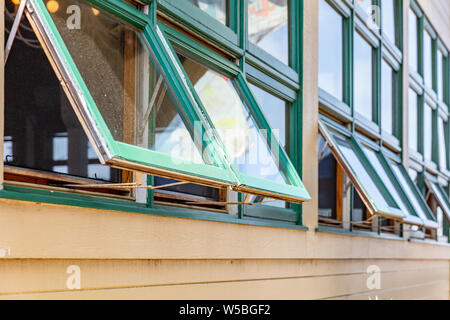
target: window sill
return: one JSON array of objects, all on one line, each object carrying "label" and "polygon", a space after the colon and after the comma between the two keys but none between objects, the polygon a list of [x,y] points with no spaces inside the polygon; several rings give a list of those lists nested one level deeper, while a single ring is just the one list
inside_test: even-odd
[{"label": "window sill", "polygon": [[378,234],[374,232],[361,231],[357,230],[355,231],[351,231],[343,229],[330,227],[329,227],[320,226],[315,229],[316,232],[325,233],[329,233],[350,236],[354,236],[365,237],[381,239],[389,240],[406,241],[406,239],[399,236],[391,235],[383,233],[382,234]]},{"label": "window sill", "polygon": [[4,185],[4,188],[0,192],[0,198],[13,200],[28,201],[38,203],[43,203],[63,205],[95,209],[111,210],[123,212],[147,214],[166,217],[183,218],[210,221],[248,225],[301,230],[308,231],[307,227],[290,223],[249,218],[245,218],[241,219],[236,215],[199,210],[157,205],[151,208],[147,207],[146,205],[130,201],[93,196],[53,191],[15,186],[8,185]]}]

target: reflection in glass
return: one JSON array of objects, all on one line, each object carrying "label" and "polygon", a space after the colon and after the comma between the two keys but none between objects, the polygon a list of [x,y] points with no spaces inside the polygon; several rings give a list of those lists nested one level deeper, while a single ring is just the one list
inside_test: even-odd
[{"label": "reflection in glass", "polygon": [[418,72],[418,18],[412,9],[410,7],[409,12],[409,52],[408,50],[409,58],[409,66],[413,71]]},{"label": "reflection in glass", "polygon": [[442,186],[441,187],[438,183],[432,182],[430,182],[431,187],[432,191],[435,196],[437,201],[444,211],[450,214],[450,209],[448,201],[448,197],[445,192]]},{"label": "reflection in glass", "polygon": [[321,0],[319,6],[319,87],[331,94],[340,100],[343,100],[343,29],[343,17],[333,9],[326,0]]},{"label": "reflection in glass", "polygon": [[381,117],[381,126],[384,131],[392,135],[394,131],[393,129],[394,123],[394,114],[393,103],[394,97],[393,93],[394,89],[394,71],[384,59],[382,61],[382,78],[381,82],[382,88],[381,96],[382,94]]},{"label": "reflection in glass", "polygon": [[277,150],[270,150],[266,138],[264,138],[264,131],[260,130],[248,108],[239,95],[236,88],[236,82],[194,61],[179,54],[178,56],[193,86],[209,116],[229,155],[239,171],[250,176],[267,179],[281,183],[289,183],[285,173],[281,171],[275,159],[277,159]]},{"label": "reflection in glass", "polygon": [[285,149],[288,153],[289,146],[288,143],[289,139],[290,119],[290,109],[288,104],[284,101],[278,98],[264,90],[254,85],[248,84],[255,97],[272,130],[275,134],[281,144]]},{"label": "reflection in glass", "polygon": [[319,215],[323,217],[335,219],[337,218],[336,206],[337,184],[337,163],[328,146],[325,146],[325,141],[321,135],[319,135],[318,143],[319,161],[319,209]]},{"label": "reflection in glass", "polygon": [[431,107],[431,106],[426,103],[425,102],[424,109],[424,121],[423,119],[424,127],[424,156],[425,160],[431,161],[432,159],[432,142],[433,144],[432,137],[433,128],[432,125],[432,117],[433,111]]},{"label": "reflection in glass", "polygon": [[[21,37],[16,37],[5,68],[5,125],[4,152],[5,164],[16,167],[34,169],[42,171],[64,173],[73,176],[106,180],[113,182],[121,182],[120,171],[100,164],[98,158],[88,158],[88,150],[91,145],[56,76],[53,69],[29,24],[26,18],[22,18],[20,26]],[[5,34],[11,28],[12,20],[6,14]],[[14,6],[9,1],[5,3],[7,12],[13,12]],[[96,166],[96,170],[88,170],[91,164]],[[109,174],[99,174],[100,170]]]},{"label": "reflection in glass", "polygon": [[285,64],[289,64],[289,39],[288,16],[288,0],[248,0],[248,27],[249,39],[253,44],[257,45]]},{"label": "reflection in glass", "polygon": [[[188,121],[182,121],[187,118],[179,113],[182,108],[175,105],[177,101],[163,79],[153,61],[149,58],[148,49],[136,32],[129,27],[103,13],[94,14],[89,5],[75,0],[60,0],[61,9],[51,15],[101,114],[115,140],[171,155],[174,160],[181,159],[192,162],[201,163],[205,161],[210,164],[210,160],[202,157],[202,146],[199,138],[195,145],[191,134],[194,130]],[[82,22],[79,29],[72,29],[66,22],[67,18],[65,8],[73,4],[78,5],[81,9]],[[138,70],[147,70],[140,74]]]},{"label": "reflection in glass", "polygon": [[444,123],[444,120],[440,117],[438,117],[438,133],[439,153],[439,165],[440,169],[445,171],[447,168],[447,144],[446,142],[447,140],[445,132],[446,123]]},{"label": "reflection in glass", "polygon": [[411,150],[418,151],[418,98],[417,94],[413,89],[409,88],[409,94],[408,98],[409,102],[408,109],[408,134],[409,146]]},{"label": "reflection in glass", "polygon": [[408,198],[412,206],[416,210],[416,214],[423,220],[428,220],[428,215],[425,211],[424,207],[419,203],[416,192],[414,192],[414,183],[408,175],[404,175],[404,172],[400,169],[401,164],[390,162],[391,168],[392,168],[397,179],[402,187]]},{"label": "reflection in glass", "polygon": [[364,147],[364,151],[373,167],[374,167],[377,173],[380,177],[386,187],[396,203],[400,206],[399,207],[404,214],[409,214],[416,215],[411,211],[396,187],[394,184],[394,180],[388,175],[387,168],[383,165],[384,161],[382,160],[382,156],[380,153],[366,147]]},{"label": "reflection in glass", "polygon": [[217,20],[226,25],[227,23],[227,5],[228,1],[226,0],[188,0],[189,2],[204,11]]},{"label": "reflection in glass", "polygon": [[366,117],[368,119],[372,121],[373,117],[373,48],[359,33],[355,32],[354,53],[355,55],[354,60],[354,101],[355,111]]},{"label": "reflection in glass", "polygon": [[390,39],[392,43],[396,43],[395,18],[395,0],[382,0],[381,2],[382,16],[382,26],[384,34]]},{"label": "reflection in glass", "polygon": [[433,64],[432,59],[432,39],[430,35],[427,31],[424,31],[424,55],[423,59],[424,63],[424,77],[425,85],[429,87],[430,88],[432,88],[433,83],[432,81],[433,77],[432,64]]},{"label": "reflection in glass", "polygon": [[445,62],[444,57],[440,49],[437,52],[437,81],[438,97],[440,101],[444,101],[444,67],[445,65],[444,60]]},{"label": "reflection in glass", "polygon": [[370,197],[375,203],[387,208],[392,206],[388,203],[388,201],[382,193],[375,182],[373,177],[368,172],[364,161],[354,148],[351,142],[337,137],[335,137],[337,143],[340,150],[347,162],[355,173],[355,175]]},{"label": "reflection in glass", "polygon": [[412,181],[414,181],[415,184],[416,182],[416,180],[418,176],[418,172],[415,170],[411,168],[409,168],[408,171],[410,177]]},{"label": "reflection in glass", "polygon": [[[248,84],[255,97],[272,130],[287,153],[289,154],[289,142],[290,120],[290,109],[287,103],[264,90],[252,84]],[[281,207],[286,207],[286,202],[278,200],[278,201],[267,202],[266,205]]]}]

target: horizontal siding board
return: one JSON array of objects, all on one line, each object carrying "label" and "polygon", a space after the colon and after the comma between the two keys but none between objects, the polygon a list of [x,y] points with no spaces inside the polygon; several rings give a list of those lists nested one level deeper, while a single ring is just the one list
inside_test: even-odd
[{"label": "horizontal siding board", "polygon": [[[266,282],[274,284],[274,288],[280,285],[280,291],[264,291],[265,299],[287,299],[287,295],[300,299],[321,299],[368,292],[375,294],[379,290],[371,291],[367,289],[366,282],[369,276],[366,272],[368,265],[375,264],[381,268],[381,291],[388,289],[399,288],[430,282],[443,281],[449,282],[449,263],[440,261],[344,261],[326,261],[322,260],[304,261],[264,260],[236,261],[231,260],[217,261],[181,261],[177,260],[165,261],[129,261],[35,260],[27,261],[12,260],[0,262],[0,293],[2,298],[15,293],[46,293],[67,291],[66,282],[69,275],[65,272],[69,265],[79,265],[81,272],[81,288],[85,291],[108,289],[115,290],[133,287],[180,287],[182,295],[184,285],[202,289],[198,294],[209,298],[208,287],[223,286],[230,289],[241,286],[248,295],[242,299],[252,299],[251,290],[262,290]],[[280,282],[291,291],[282,292]],[[217,298],[231,298],[225,295]],[[302,293],[295,292],[298,288]]]},{"label": "horizontal siding board", "polygon": [[5,258],[14,259],[26,258],[51,259],[356,259],[433,259],[450,260],[450,245],[442,245],[373,238],[374,237],[353,236],[280,228],[255,226],[177,218],[65,206],[0,199],[0,246],[9,248],[11,254]]}]

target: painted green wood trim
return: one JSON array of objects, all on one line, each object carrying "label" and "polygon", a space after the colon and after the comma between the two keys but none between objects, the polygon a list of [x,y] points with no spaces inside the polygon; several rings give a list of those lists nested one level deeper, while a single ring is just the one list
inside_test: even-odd
[{"label": "painted green wood trim", "polygon": [[364,22],[358,18],[359,19],[355,19],[355,32],[358,32],[371,46],[375,48],[379,47],[380,43],[380,39],[379,38],[376,34],[368,28]]},{"label": "painted green wood trim", "polygon": [[47,29],[51,30],[51,35],[56,41],[59,50],[67,65],[77,86],[81,89],[84,97],[87,101],[88,108],[95,122],[96,126],[105,140],[113,158],[125,159],[132,162],[146,165],[152,167],[170,169],[171,171],[180,172],[198,177],[207,178],[210,173],[210,179],[226,182],[228,184],[237,184],[236,180],[226,164],[226,160],[221,158],[218,146],[208,134],[205,128],[200,116],[192,107],[192,103],[189,96],[181,82],[179,75],[175,72],[176,68],[171,63],[170,58],[163,48],[164,46],[153,28],[148,25],[145,27],[143,35],[139,33],[139,36],[145,38],[148,44],[151,49],[149,53],[153,54],[154,61],[159,61],[167,82],[174,91],[174,95],[180,100],[182,106],[176,106],[184,121],[188,128],[197,128],[192,124],[197,121],[203,124],[201,132],[197,132],[198,137],[205,137],[210,139],[202,139],[203,142],[207,141],[204,146],[213,161],[218,167],[183,163],[183,165],[176,165],[171,157],[142,148],[124,144],[114,140],[78,70],[67,49],[42,1],[38,0],[36,9],[47,24]]},{"label": "painted green wood trim", "polygon": [[[374,122],[369,120],[361,114],[357,112],[355,112],[355,116],[354,120],[355,128],[359,128],[362,131],[374,137],[378,138],[381,136],[380,131],[380,126]],[[380,109],[375,106],[374,106],[373,110]]]},{"label": "painted green wood trim", "polygon": [[239,35],[239,25],[240,27],[239,21],[240,13],[239,4],[239,0],[229,0],[228,2],[227,0],[228,8],[228,27],[235,33]]},{"label": "painted green wood trim", "polygon": [[350,231],[345,229],[340,228],[328,227],[324,226],[320,226],[315,229],[316,232],[323,233],[327,233],[343,235],[350,236],[367,237],[380,239],[393,240],[406,241],[408,240],[400,236],[392,235],[383,233],[379,234],[375,232],[368,232],[357,230]]},{"label": "painted green wood trim", "polygon": [[297,91],[289,87],[282,84],[281,82],[277,81],[267,74],[256,68],[250,64],[246,64],[246,76],[248,81],[253,83],[261,87],[279,97],[291,103],[295,101],[298,96]]},{"label": "painted green wood trim", "polygon": [[[365,167],[369,174],[373,179],[375,183],[388,203],[389,207],[385,207],[385,206],[378,203],[372,202],[375,206],[379,211],[379,212],[398,217],[399,218],[404,218],[405,214],[401,212],[400,208],[379,176],[367,157],[365,155],[358,141],[352,135],[351,142],[355,150],[359,156],[362,160]],[[361,185],[364,186],[364,181],[360,181]]]},{"label": "painted green wood trim", "polygon": [[246,210],[243,216],[246,217],[260,218],[267,219],[296,223],[298,222],[298,216],[296,211],[286,208],[271,207],[270,205],[255,205],[251,206],[247,206]]},{"label": "painted green wood trim", "polygon": [[[383,215],[400,219],[406,216],[401,211],[399,207],[385,186],[370,162],[365,155],[361,147],[355,137],[351,134],[342,136],[331,127],[325,124],[325,122],[332,122],[330,121],[323,121],[323,128],[327,135],[325,138],[330,144],[330,148],[339,153],[342,160],[346,162],[347,166],[351,170],[348,174],[354,177],[362,190],[366,199],[370,202],[372,208],[369,208],[374,214]],[[381,203],[374,202],[370,192],[365,187],[364,181],[359,180],[358,175],[354,172],[352,164],[348,162],[346,158],[341,152],[339,144],[336,140],[336,136],[344,140],[350,145],[354,153],[361,161],[369,175],[372,177],[375,184],[386,202],[387,206]],[[343,131],[342,127],[339,131]]]},{"label": "painted green wood trim", "polygon": [[147,25],[148,21],[148,16],[134,7],[128,4],[121,0],[80,0],[86,2],[98,8],[103,11],[108,13],[130,25],[141,30]]},{"label": "painted green wood trim", "polygon": [[117,158],[144,165],[153,168],[153,167],[179,173],[188,173],[193,176],[218,181],[231,185],[237,184],[235,178],[228,169],[204,164],[191,162],[184,159],[176,158],[167,154],[162,153],[120,142],[116,142],[117,146],[117,153],[113,159]]},{"label": "painted green wood trim", "polygon": [[[427,220],[424,221],[424,223],[425,227],[437,229],[438,225],[435,218],[427,204],[424,198],[424,196],[420,191],[417,185],[412,180],[403,164],[398,164],[399,166],[400,171],[404,178],[410,186],[415,194],[416,198],[420,204],[426,215]],[[418,174],[418,178],[425,176],[423,174]],[[388,163],[392,166],[394,164],[390,163]]]},{"label": "painted green wood trim", "polygon": [[168,26],[161,22],[157,22],[158,26],[167,38],[172,46],[188,55],[205,62],[209,65],[214,67],[218,71],[231,77],[235,77],[241,72],[238,66],[229,60],[203,46],[194,40]]},{"label": "painted green wood trim", "polygon": [[[191,136],[195,130],[200,131],[195,133],[201,140],[206,152],[214,164],[224,168],[228,167],[227,160],[222,158],[221,148],[218,144],[210,131],[206,129],[206,124],[203,120],[203,116],[198,109],[194,107],[197,103],[191,92],[187,86],[187,81],[180,68],[178,60],[171,49],[170,45],[164,37],[163,33],[156,31],[148,25],[145,29],[143,34],[147,41],[151,49],[149,53],[154,55],[153,59],[159,63],[165,75],[165,79],[168,84],[174,91],[174,95],[181,105],[176,104],[177,109],[187,128],[191,129]],[[201,126],[195,125],[195,123],[201,124]]]},{"label": "painted green wood trim", "polygon": [[149,209],[146,205],[130,201],[83,195],[61,192],[50,191],[46,190],[5,185],[3,190],[0,190],[0,198],[23,201],[28,201],[40,203],[46,203],[86,208],[124,212],[145,214],[168,217],[193,219],[216,222],[233,223],[244,225],[248,225],[303,230],[308,230],[307,227],[295,225],[295,224],[278,221],[262,220],[245,218],[240,220],[235,216],[215,212],[162,206],[159,205]]},{"label": "painted green wood trim", "polygon": [[[436,186],[437,189],[440,193],[445,202],[447,207],[450,208],[450,200],[448,195],[439,183],[437,183]],[[443,210],[447,218],[447,221],[450,221],[450,212]]]},{"label": "painted green wood trim", "polygon": [[239,41],[237,33],[198,8],[194,6],[187,1],[181,0],[158,0],[158,10],[187,28],[199,34],[203,38],[224,48],[233,54],[239,57],[243,55],[243,51],[239,47]]},{"label": "painted green wood trim", "polygon": [[[258,48],[254,50],[247,49],[249,50],[246,54],[246,62],[251,65],[255,68],[266,74],[285,85],[290,87],[295,90],[297,90],[300,88],[299,77],[298,73],[284,64],[280,62],[276,63],[272,63],[272,59],[278,61],[270,55],[266,53],[261,49]],[[257,47],[250,43],[249,43],[249,47]],[[286,74],[290,72],[290,75]]]},{"label": "painted green wood trim", "polygon": [[308,201],[312,199],[304,186],[300,186],[290,185],[269,180],[251,176],[240,173],[239,177],[242,185],[238,187],[237,190],[245,190],[246,187],[264,192],[272,193],[276,195],[279,194],[288,197],[292,198],[293,201],[296,200]]},{"label": "painted green wood trim", "polygon": [[[267,135],[266,140],[269,144],[272,150],[276,150],[280,166],[286,174],[293,187],[299,188],[299,190],[295,193],[289,189],[289,193],[294,194],[306,200],[310,200],[310,197],[303,184],[294,166],[290,160],[283,147],[280,145],[278,140],[272,132],[271,128],[263,113],[259,107],[246,81],[241,73],[236,79],[239,91],[241,92],[247,103],[249,110],[253,115],[260,129],[266,130]],[[271,192],[276,192],[277,189],[272,189]],[[259,189],[264,185],[260,185]]]},{"label": "painted green wood trim", "polygon": [[343,16],[343,18],[349,18],[351,15],[351,9],[346,3],[341,0],[326,0],[329,5],[334,8],[337,12]]},{"label": "painted green wood trim", "polygon": [[[280,184],[274,184],[271,180],[252,178],[242,175],[230,161],[230,167],[241,183],[241,185],[236,186],[235,190],[245,190],[242,188],[250,188],[261,191],[268,192],[274,195],[281,194],[302,200],[310,200],[309,195],[304,186],[298,174],[286,153],[272,133],[271,129],[268,123],[260,109],[242,73],[237,66],[232,63],[221,56],[202,46],[193,40],[168,27],[161,26],[165,31],[175,36],[183,41],[183,46],[182,50],[188,50],[188,55],[218,71],[225,71],[228,76],[235,78],[234,85],[237,90],[249,109],[250,113],[254,116],[259,128],[266,130],[267,134],[266,141],[271,141],[271,148],[278,150],[278,160],[292,185],[288,186]],[[188,85],[196,99],[199,106],[204,110],[205,108],[193,89],[192,85],[189,81]],[[207,120],[213,129],[214,126],[206,111],[203,111],[204,116]],[[183,72],[188,80],[189,77]],[[222,150],[225,150],[222,143]],[[274,139],[271,139],[273,135]]]},{"label": "painted green wood trim", "polygon": [[56,47],[52,49],[58,52],[62,63],[67,67],[66,70],[73,82],[72,84],[81,92],[86,103],[89,111],[95,123],[96,128],[98,129],[106,144],[106,147],[113,155],[115,151],[113,140],[114,140],[105,122],[102,117],[100,112],[96,106],[93,98],[90,93],[69,52],[53,21],[42,0],[37,0],[33,3],[36,3],[35,12],[42,20],[48,33],[47,36],[53,39],[54,43],[56,43]]}]

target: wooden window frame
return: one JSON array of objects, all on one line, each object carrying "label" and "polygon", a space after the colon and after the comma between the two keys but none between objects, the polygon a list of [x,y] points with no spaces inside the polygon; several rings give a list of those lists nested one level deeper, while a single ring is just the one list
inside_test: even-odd
[{"label": "wooden window frame", "polygon": [[[149,25],[156,23],[156,12],[166,14],[171,10],[166,9],[170,6],[169,1],[158,1],[158,7],[155,1],[144,0],[136,2],[140,4],[149,4],[149,12],[148,16],[133,8],[128,4],[119,0],[112,0],[107,2],[102,0],[83,0],[101,10],[119,18],[123,22],[143,32],[144,36],[148,39],[151,32]],[[300,111],[298,98],[301,97],[299,88],[300,80],[298,75],[298,71],[292,72],[293,68],[300,69],[300,51],[297,44],[290,47],[292,64],[289,71],[274,70],[268,73],[269,77],[261,81],[265,88],[279,97],[285,99],[291,103],[293,112],[297,115]],[[213,34],[213,38],[208,38],[208,42],[214,46],[231,53],[243,60],[245,44],[241,44],[241,39],[237,42],[238,48],[229,40],[235,38],[232,36],[227,39],[221,39],[216,36],[220,33],[220,38],[224,35],[230,35],[229,31],[224,32],[216,32],[220,29],[215,29],[216,37],[213,33],[207,32],[203,32],[204,35],[209,34]],[[242,39],[242,32],[243,26],[238,28],[239,11],[243,8],[238,8],[237,1],[233,1],[236,3],[230,6],[230,23],[228,27],[222,25],[222,27],[230,29]],[[222,187],[224,181],[228,187],[233,184],[233,177],[228,175],[225,179],[220,174],[214,177],[215,182],[211,181],[201,180],[201,184],[210,185]],[[295,44],[299,43],[300,35],[299,15],[300,7],[295,10],[295,20],[294,29],[290,36],[295,38]],[[301,225],[300,205],[293,204],[289,220],[294,221],[297,225]],[[118,162],[108,160],[108,154],[104,153],[105,149],[96,148],[101,154],[101,162],[106,163],[113,167],[122,167],[120,162],[124,160],[122,159]],[[295,146],[296,153],[292,157],[295,161],[300,161],[301,157],[297,155],[299,137],[295,141],[291,141],[291,145]],[[308,200],[309,196],[299,179],[295,182],[301,184],[301,196],[303,200]],[[123,145],[119,145],[110,150],[124,154],[132,149],[125,150]],[[264,72],[267,66],[261,67],[258,62],[253,64],[248,68]],[[41,0],[31,0],[38,4],[35,9],[40,10],[40,13],[45,12],[45,8]],[[199,17],[211,26],[204,12],[197,10]],[[241,75],[239,79],[240,83],[245,83],[245,73],[240,70]],[[141,166],[130,168],[138,172],[145,172]],[[296,195],[295,198],[286,197],[286,199],[297,203],[298,199]],[[89,136],[91,141],[102,137],[102,134],[94,137]],[[219,184],[216,184],[220,177],[220,175],[222,179]],[[48,16],[45,22],[52,21]],[[188,13],[184,18],[190,20]],[[237,190],[245,191],[249,191],[247,188]],[[183,21],[184,25],[189,25],[187,21]],[[296,125],[298,121],[293,117]],[[249,74],[255,74],[251,70]],[[124,162],[130,162],[126,158]],[[184,180],[185,176],[179,176]],[[202,33],[202,30],[195,30]],[[206,175],[210,177],[210,172]],[[154,36],[151,40],[155,40]],[[255,68],[257,64],[259,68]],[[94,146],[98,147],[98,143]],[[291,131],[296,130],[291,128]]]}]

